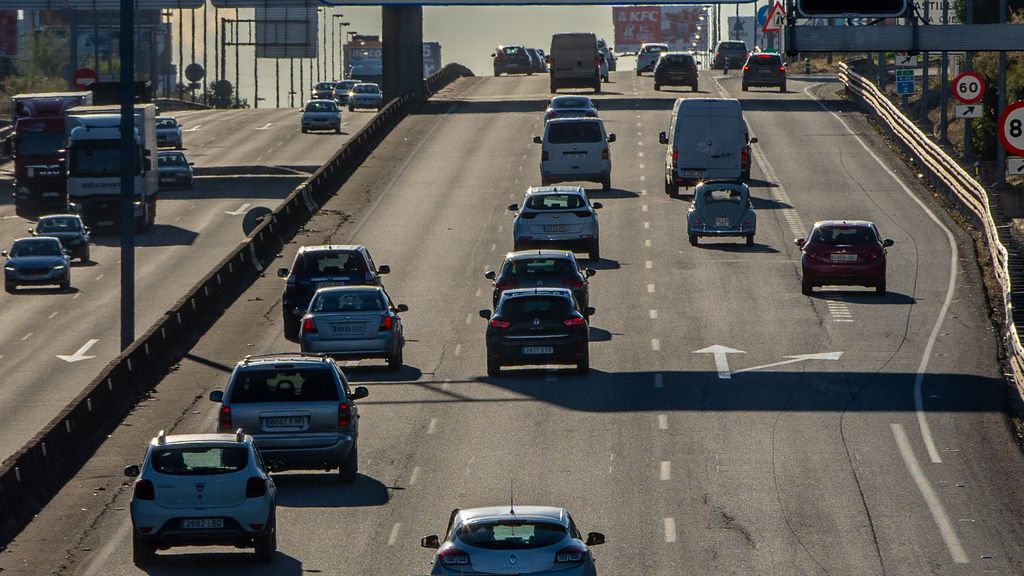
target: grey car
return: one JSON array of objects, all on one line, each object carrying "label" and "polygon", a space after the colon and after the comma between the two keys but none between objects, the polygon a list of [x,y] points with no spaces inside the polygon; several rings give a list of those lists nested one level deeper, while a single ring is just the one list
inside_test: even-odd
[{"label": "grey car", "polygon": [[183,139],[182,128],[175,117],[165,116],[156,117],[156,128],[157,144],[159,148],[172,147],[180,151],[183,147]]},{"label": "grey car", "polygon": [[596,211],[603,206],[598,202],[591,204],[582,186],[543,186],[528,188],[521,205],[512,203],[507,209],[516,212],[513,228],[514,251],[537,247],[547,247],[586,252],[591,260],[600,260],[600,242],[599,221]]},{"label": "grey car", "polygon": [[383,94],[379,86],[374,83],[361,83],[354,85],[349,93],[347,103],[349,111],[353,111],[359,108],[369,108],[377,110],[381,109],[383,105]]},{"label": "grey car", "polygon": [[367,397],[368,389],[359,386],[352,392],[344,375],[333,359],[325,356],[284,353],[246,357],[235,366],[225,390],[211,392],[210,400],[221,404],[217,427],[219,432],[227,432],[241,428],[253,437],[265,462],[272,471],[296,469],[307,470],[324,470],[339,469],[340,481],[350,483],[357,479],[359,415],[355,401]]},{"label": "grey car", "polygon": [[544,118],[545,122],[558,118],[566,118],[589,117],[594,118],[598,117],[597,109],[592,100],[586,96],[578,95],[553,96],[546,109]]},{"label": "grey car", "polygon": [[69,290],[71,285],[69,252],[62,247],[60,240],[54,237],[33,237],[16,239],[11,249],[0,252],[0,256],[7,257],[4,268],[5,274],[5,290],[12,294],[18,286],[58,286],[63,291]]},{"label": "grey car", "polygon": [[340,134],[341,130],[341,118],[342,114],[338,104],[334,101],[332,95],[331,99],[316,99],[308,101],[301,115],[301,132],[304,133],[315,130],[330,130]]},{"label": "grey car", "polygon": [[322,353],[337,357],[352,358],[385,358],[390,369],[396,370],[402,366],[404,342],[403,324],[399,313],[407,311],[408,307],[403,304],[395,305],[381,286],[343,286],[318,289],[300,323],[300,345],[303,352]]},{"label": "grey car", "polygon": [[73,214],[55,214],[41,217],[34,228],[29,230],[32,235],[43,237],[54,237],[58,239],[65,250],[70,251],[70,258],[78,258],[83,262],[90,262],[90,230],[83,223],[79,215]]},{"label": "grey car", "polygon": [[596,576],[596,570],[590,547],[605,543],[604,535],[597,532],[589,532],[585,539],[566,509],[552,506],[512,506],[484,507],[452,511],[443,542],[437,534],[421,538],[421,546],[436,550],[431,571],[433,576],[457,576],[502,574],[568,576]]},{"label": "grey car", "polygon": [[690,244],[697,245],[699,236],[744,237],[748,246],[753,245],[756,228],[756,214],[751,201],[748,186],[741,181],[712,180],[701,183],[695,190],[693,200],[687,214],[687,231]]},{"label": "grey car", "polygon": [[194,184],[193,164],[182,151],[159,151],[158,156],[158,185],[160,189],[168,189],[174,187],[188,189],[192,189]]}]

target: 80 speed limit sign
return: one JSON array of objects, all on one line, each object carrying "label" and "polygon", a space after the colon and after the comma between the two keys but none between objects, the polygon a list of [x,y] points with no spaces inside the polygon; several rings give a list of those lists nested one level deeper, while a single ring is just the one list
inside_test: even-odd
[{"label": "80 speed limit sign", "polygon": [[1000,117],[999,128],[999,136],[1004,147],[1007,152],[1017,156],[1024,156],[1024,101],[1018,101],[1008,106]]},{"label": "80 speed limit sign", "polygon": [[955,78],[952,85],[953,92],[956,99],[965,104],[973,104],[981,101],[984,94],[985,85],[981,76],[974,72],[968,71],[962,73]]}]

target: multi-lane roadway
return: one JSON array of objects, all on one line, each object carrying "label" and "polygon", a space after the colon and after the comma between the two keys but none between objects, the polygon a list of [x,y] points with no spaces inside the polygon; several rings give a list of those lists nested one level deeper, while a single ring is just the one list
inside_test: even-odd
[{"label": "multi-lane roadway", "polygon": [[[340,486],[333,473],[279,474],[278,551],[270,568],[254,564],[246,551],[176,548],[150,571],[161,574],[407,574],[428,572],[431,552],[418,546],[420,536],[443,531],[452,508],[507,503],[512,480],[517,502],[568,506],[582,531],[602,531],[609,543],[594,549],[600,574],[1018,574],[1024,572],[1024,462],[1003,413],[1005,387],[973,245],[890,152],[862,116],[835,96],[836,84],[792,76],[788,92],[740,90],[738,78],[701,77],[701,96],[738,96],[757,143],[751,187],[760,216],[755,246],[709,240],[691,248],[685,237],[685,201],[663,194],[661,130],[666,130],[673,92],[653,92],[651,79],[620,71],[596,102],[617,142],[612,145],[613,190],[590,192],[602,202],[602,256],[591,284],[592,322],[591,373],[584,377],[567,370],[511,370],[499,379],[485,376],[483,322],[476,313],[490,303],[490,285],[483,277],[512,246],[508,205],[539,180],[536,144],[547,87],[544,77],[459,80],[396,129],[280,257],[283,266],[299,244],[361,242],[394,271],[384,281],[396,302],[407,303],[405,368],[394,374],[366,361],[346,368],[351,379],[371,390],[361,409],[361,477],[353,487]],[[175,433],[215,429],[217,407],[204,398],[225,383],[231,366],[245,354],[296,349],[280,335],[280,278],[261,278],[215,326],[0,558],[0,567],[8,574],[132,574],[127,506],[131,490],[119,471],[144,456],[144,444],[161,428]],[[791,241],[817,220],[842,217],[870,219],[896,244],[889,252],[888,295],[856,290],[800,295],[799,253]]]}]

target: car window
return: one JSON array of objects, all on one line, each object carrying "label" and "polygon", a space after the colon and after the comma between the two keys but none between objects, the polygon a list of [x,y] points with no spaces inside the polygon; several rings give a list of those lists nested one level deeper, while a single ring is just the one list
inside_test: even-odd
[{"label": "car window", "polygon": [[42,256],[57,256],[61,255],[61,246],[58,240],[51,238],[46,239],[28,239],[15,242],[9,253],[13,257]]},{"label": "car window", "polygon": [[334,84],[329,82],[323,82],[317,84],[315,89],[318,90],[331,90],[334,88]]},{"label": "car window", "polygon": [[741,192],[733,189],[724,188],[722,189],[712,189],[704,192],[704,200],[706,203],[713,202],[720,202],[725,201],[740,202],[743,196]]},{"label": "car window", "polygon": [[291,273],[308,274],[364,273],[368,271],[365,262],[359,254],[350,252],[325,252],[320,253],[316,252],[307,252],[298,256]]},{"label": "car window", "polygon": [[782,64],[781,56],[774,54],[758,54],[756,55],[752,55],[749,59],[749,63],[759,65],[781,66]]},{"label": "car window", "polygon": [[179,153],[172,154],[158,154],[158,166],[175,166],[186,165],[187,161],[184,155]]},{"label": "car window", "polygon": [[554,108],[588,108],[592,107],[591,101],[586,98],[559,98],[554,100],[551,105]]},{"label": "car window", "polygon": [[558,122],[547,124],[547,142],[551,144],[586,143],[599,142],[603,140],[603,136],[600,126],[597,122]]},{"label": "car window", "polygon": [[535,210],[552,210],[575,209],[585,207],[585,200],[579,194],[535,194],[530,197],[526,203],[526,207]]},{"label": "car window", "polygon": [[645,53],[662,52],[667,50],[667,47],[663,45],[646,45],[641,48],[641,53]]},{"label": "car window", "polygon": [[692,56],[688,55],[662,55],[658,62],[664,62],[669,64],[686,65],[694,65],[694,60]]},{"label": "car window", "polygon": [[515,56],[524,53],[524,50],[520,47],[504,47],[501,51],[507,56]]},{"label": "car window", "polygon": [[81,224],[79,218],[67,217],[53,217],[39,220],[36,228],[37,232],[77,232],[81,230]]},{"label": "car window", "polygon": [[307,103],[305,111],[310,112],[335,112],[339,110],[335,103],[328,101],[316,101]]},{"label": "car window", "polygon": [[567,535],[567,529],[559,524],[546,522],[526,520],[507,520],[503,521],[479,521],[463,524],[457,531],[456,536],[460,541],[468,545],[481,548],[505,550],[512,549],[529,549],[550,546],[564,539]]},{"label": "car window", "polygon": [[313,402],[339,400],[336,384],[329,368],[283,369],[270,367],[239,370],[231,387],[229,402],[234,404],[253,403]]},{"label": "car window", "polygon": [[386,309],[386,305],[381,294],[376,291],[344,291],[342,292],[328,292],[318,294],[311,304],[311,311],[316,312],[348,312],[371,311],[382,311]]},{"label": "car window", "polygon": [[570,275],[576,272],[575,265],[569,260],[562,258],[537,258],[526,260],[511,260],[506,270],[507,273],[514,275]]},{"label": "car window", "polygon": [[174,475],[200,475],[223,474],[241,471],[247,467],[249,459],[248,450],[244,447],[202,447],[180,448],[171,447],[155,449],[151,456],[151,464],[153,469],[161,474]]},{"label": "car window", "polygon": [[375,94],[380,92],[380,88],[375,85],[360,85],[355,87],[354,92],[362,94]]},{"label": "car window", "polygon": [[529,296],[506,299],[500,306],[499,314],[506,318],[521,319],[532,318],[549,319],[562,319],[573,313],[573,304],[569,299],[559,296]]},{"label": "car window", "polygon": [[874,232],[870,228],[861,226],[832,227],[826,226],[822,226],[815,229],[811,238],[811,243],[835,246],[855,246],[878,242]]},{"label": "car window", "polygon": [[156,128],[173,128],[177,126],[177,122],[175,118],[164,117],[162,118],[157,118],[156,123]]},{"label": "car window", "polygon": [[733,41],[731,42],[720,42],[718,50],[746,50],[746,45],[742,42]]}]

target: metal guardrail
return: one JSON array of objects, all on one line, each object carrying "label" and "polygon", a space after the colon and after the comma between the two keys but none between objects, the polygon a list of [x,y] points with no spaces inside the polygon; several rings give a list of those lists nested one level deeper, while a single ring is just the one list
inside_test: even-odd
[{"label": "metal guardrail", "polygon": [[[1009,357],[1015,364],[1015,374],[1024,366],[1024,350],[1014,318],[1013,293],[1010,270],[1010,255],[1000,239],[998,228],[991,211],[989,192],[910,120],[870,81],[853,71],[845,63],[841,62],[839,76],[849,92],[863,100],[900,140],[905,149],[912,153],[931,174],[934,181],[943,185],[949,192],[950,199],[957,201],[973,219],[977,227],[982,231],[991,256],[995,276],[1001,288],[1005,317],[1004,346]],[[1017,389],[1022,389],[1019,381]]]}]

